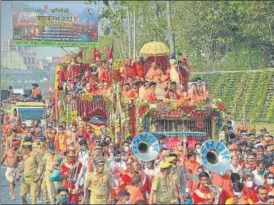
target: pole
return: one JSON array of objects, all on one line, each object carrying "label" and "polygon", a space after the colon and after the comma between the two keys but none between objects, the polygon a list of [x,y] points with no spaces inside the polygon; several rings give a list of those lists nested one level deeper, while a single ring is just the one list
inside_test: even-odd
[{"label": "pole", "polygon": [[69,105],[68,104],[70,103],[66,103],[66,127],[67,125],[66,129],[68,129],[69,117]]},{"label": "pole", "polygon": [[123,60],[120,48],[119,44],[118,47],[119,53],[122,63],[123,67],[123,71],[126,72]]},{"label": "pole", "polygon": [[171,0],[167,0],[169,1],[166,1],[166,8],[167,24],[168,36],[170,48],[170,52],[171,56],[173,54],[175,50],[174,45],[174,41],[172,28],[172,24],[171,9]]},{"label": "pole", "polygon": [[130,17],[129,10],[127,7],[127,12],[128,26],[128,50],[129,48],[128,53],[128,58],[132,57],[131,56],[131,36],[130,21]]},{"label": "pole", "polygon": [[133,24],[133,58],[137,57],[136,56],[136,10],[134,5],[134,9]]}]

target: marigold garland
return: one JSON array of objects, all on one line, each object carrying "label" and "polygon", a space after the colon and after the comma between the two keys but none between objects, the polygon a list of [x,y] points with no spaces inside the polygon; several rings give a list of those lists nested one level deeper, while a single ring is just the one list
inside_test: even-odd
[{"label": "marigold garland", "polygon": [[94,96],[92,94],[86,93],[84,93],[80,95],[81,100],[92,101]]}]

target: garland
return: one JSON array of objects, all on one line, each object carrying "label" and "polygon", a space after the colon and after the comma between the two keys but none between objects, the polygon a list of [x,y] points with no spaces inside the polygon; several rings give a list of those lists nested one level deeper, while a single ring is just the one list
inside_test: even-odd
[{"label": "garland", "polygon": [[225,110],[225,106],[223,102],[218,101],[218,103],[210,105],[202,103],[199,104],[195,106],[185,106],[181,104],[172,103],[171,106],[167,106],[167,105],[162,103],[158,104],[154,104],[142,103],[139,102],[136,104],[138,116],[142,118],[143,117],[148,114],[152,117],[162,119],[160,118],[169,119],[180,119],[184,118],[189,117],[196,119],[206,118],[206,117],[210,116],[215,112],[219,112],[219,111],[223,112]]},{"label": "garland", "polygon": [[84,94],[80,94],[80,99],[84,101],[92,101],[94,97],[92,94],[88,93],[82,93]]},{"label": "garland", "polygon": [[142,128],[143,132],[149,132],[149,119],[148,115],[145,115],[142,120],[142,126],[143,130]]}]

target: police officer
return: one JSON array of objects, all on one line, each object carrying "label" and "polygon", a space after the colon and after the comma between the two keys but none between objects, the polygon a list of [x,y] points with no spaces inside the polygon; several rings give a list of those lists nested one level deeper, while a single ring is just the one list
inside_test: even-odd
[{"label": "police officer", "polygon": [[173,183],[170,179],[170,172],[171,164],[167,162],[161,162],[160,165],[160,172],[156,174],[156,175],[153,180],[152,185],[150,197],[149,204],[170,204],[172,199],[172,191]]},{"label": "police officer", "polygon": [[[43,174],[40,178],[40,180],[36,183],[38,184],[37,187],[37,194],[38,202],[42,202],[41,197],[41,192],[43,195],[43,200],[44,198],[45,202],[49,202],[47,200],[47,191],[45,187],[45,184],[42,183],[44,178],[44,171]],[[32,152],[35,153],[40,156],[44,163],[44,151],[42,147],[42,144],[39,139],[36,139],[32,144]]]},{"label": "police officer", "polygon": [[169,203],[174,204],[181,204],[181,202],[183,198],[180,186],[179,175],[179,173],[177,165],[177,158],[176,154],[172,154],[174,153],[170,154],[170,157],[167,158],[167,162],[171,164],[170,178],[173,186],[172,189],[173,190],[172,193],[173,193],[171,202]]},{"label": "police officer", "polygon": [[40,155],[35,152],[32,151],[32,143],[28,142],[23,145],[23,178],[20,189],[20,196],[22,200],[23,204],[28,204],[26,199],[26,195],[30,192],[31,203],[33,204],[37,204],[37,189],[38,183],[36,183],[40,180],[44,170],[44,164]]},{"label": "police officer", "polygon": [[113,183],[111,175],[109,172],[104,171],[105,165],[105,161],[103,157],[100,157],[95,161],[96,171],[88,174],[87,178],[86,179],[84,193],[84,204],[86,204],[86,197],[88,192],[88,188],[90,188],[91,192],[90,203],[88,204],[110,204],[111,200],[111,190],[113,186]]},{"label": "police officer", "polygon": [[54,144],[49,144],[48,148],[48,152],[46,153],[44,157],[45,167],[45,174],[42,185],[44,185],[49,199],[51,204],[54,204],[54,197],[55,193],[54,186],[53,182],[50,180],[50,176],[52,175],[54,169],[57,167],[58,163],[58,156],[56,152],[55,154]]}]

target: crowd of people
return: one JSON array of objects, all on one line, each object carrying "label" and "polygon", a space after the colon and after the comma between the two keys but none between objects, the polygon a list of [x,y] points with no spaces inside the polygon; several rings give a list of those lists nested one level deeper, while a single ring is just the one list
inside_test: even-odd
[{"label": "crowd of people", "polygon": [[59,204],[177,204],[259,204],[274,204],[274,189],[273,138],[264,127],[260,130],[260,134],[251,136],[244,124],[240,124],[236,130],[234,121],[228,118],[224,140],[231,154],[231,163],[227,169],[219,173],[214,173],[201,163],[200,154],[201,142],[196,143],[194,147],[189,146],[185,137],[181,137],[176,147],[168,148],[165,144],[165,136],[158,138],[161,149],[156,159],[149,162],[142,162],[131,153],[132,137],[128,137],[121,143],[117,145],[109,135],[96,136],[91,125],[81,121],[77,124],[68,125],[64,122],[57,125],[56,121],[48,122],[46,128],[40,125],[39,120],[33,121],[32,126],[28,127],[22,122],[15,109],[13,114],[1,113],[3,139],[5,150],[2,154],[1,164],[6,163],[5,177],[9,185],[9,195],[13,201],[15,197],[15,186],[20,183],[20,197],[23,204],[31,203],[36,204],[38,200],[44,203]]},{"label": "crowd of people", "polygon": [[188,62],[186,57],[182,57],[182,60],[178,61],[170,58],[168,66],[163,68],[158,62],[152,62],[150,67],[146,72],[145,69],[144,64],[139,56],[137,56],[134,62],[128,59],[124,62],[124,69],[120,72],[111,72],[111,63],[103,61],[99,65],[91,64],[92,65],[81,63],[78,65],[74,58],[68,65],[63,65],[58,75],[58,89],[63,91],[67,94],[88,93],[96,95],[107,94],[107,95],[112,93],[111,82],[112,79],[118,79],[122,84],[122,96],[128,98],[133,99],[137,98],[151,102],[169,100],[188,101],[192,103],[195,103],[208,100],[208,92],[205,84],[200,77],[196,78],[194,82],[189,85],[188,80],[190,71]]},{"label": "crowd of people", "polygon": [[[230,151],[231,161],[227,168],[218,173],[212,172],[200,160],[202,141],[198,141],[194,146],[188,144],[187,137],[180,137],[178,143],[173,147],[166,147],[166,136],[157,137],[161,148],[159,154],[153,161],[147,162],[141,161],[131,151],[133,136],[126,137],[121,143],[117,143],[106,131],[96,136],[92,125],[84,121],[74,121],[69,125],[65,122],[47,121],[46,127],[42,127],[39,120],[34,120],[30,127],[23,122],[15,109],[11,115],[2,110],[1,115],[3,150],[1,164],[6,164],[5,178],[9,185],[9,193],[11,200],[15,200],[15,186],[20,183],[20,198],[23,204],[49,203],[54,204],[274,204],[274,156],[273,137],[263,127],[258,135],[252,130],[247,128],[244,119],[237,128],[230,112],[226,114],[227,120],[219,139],[224,142]],[[127,59],[123,72],[117,74],[122,82],[122,95],[126,98],[137,98],[152,102],[168,99],[195,103],[209,100],[208,92],[201,78],[196,78],[194,83],[188,84],[189,68],[187,60],[184,56],[181,61],[170,59],[168,68],[163,69],[154,61],[146,73],[141,59],[137,56],[134,63]],[[110,72],[109,63],[104,61],[100,66],[81,64],[77,64],[74,58],[71,63],[63,66],[58,75],[58,89],[66,94],[89,93],[100,95],[112,93],[111,80],[114,74]],[[43,99],[38,84],[33,84],[32,98],[39,101]]]}]

